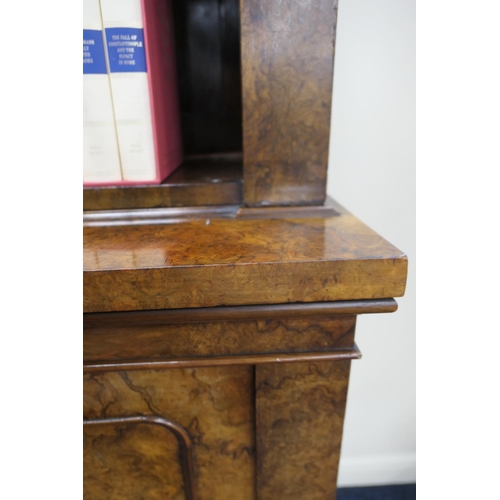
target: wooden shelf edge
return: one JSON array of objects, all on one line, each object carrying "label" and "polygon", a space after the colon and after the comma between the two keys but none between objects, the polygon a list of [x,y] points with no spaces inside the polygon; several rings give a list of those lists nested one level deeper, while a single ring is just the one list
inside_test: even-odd
[{"label": "wooden shelf edge", "polygon": [[381,237],[338,204],[329,199],[328,204],[316,210],[309,207],[296,207],[288,209],[264,209],[264,213],[245,212],[251,215],[242,217],[240,208],[234,206],[206,208],[205,212],[195,208],[178,210],[182,217],[170,214],[167,218],[171,224],[158,223],[159,218],[149,220],[152,224],[134,223],[111,225],[107,219],[101,227],[99,220],[94,220],[96,227],[84,227],[84,312],[93,313],[127,311],[306,303],[388,299],[404,295],[408,265],[406,255]]},{"label": "wooden shelf edge", "polygon": [[241,205],[243,201],[243,170],[241,153],[228,155],[203,155],[186,158],[182,165],[160,185],[126,186],[88,187],[83,189],[83,205],[84,213],[91,215],[96,211],[107,211],[112,218],[114,212],[122,210],[139,210],[176,207],[194,206]]}]

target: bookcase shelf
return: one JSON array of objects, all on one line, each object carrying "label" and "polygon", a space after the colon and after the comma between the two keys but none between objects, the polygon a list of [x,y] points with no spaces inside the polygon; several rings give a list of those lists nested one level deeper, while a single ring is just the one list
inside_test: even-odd
[{"label": "bookcase shelf", "polygon": [[161,208],[190,206],[239,205],[243,203],[243,173],[242,90],[240,40],[240,10],[238,0],[188,0],[181,2],[172,2],[175,40],[178,90],[184,158],[183,164],[160,185],[88,187],[83,192],[83,211]]},{"label": "bookcase shelf", "polygon": [[[337,1],[329,0],[316,9],[303,5],[293,8],[284,4],[271,2],[226,0],[191,0],[173,3],[182,137],[186,162],[159,186],[144,186],[88,188],[84,190],[84,211],[232,205],[255,207],[286,206],[322,206],[325,202]],[[221,161],[225,154],[230,156],[235,152],[241,152],[238,161]]]},{"label": "bookcase shelf", "polygon": [[218,155],[204,155],[187,157],[182,165],[160,185],[129,186],[88,188],[84,188],[83,195],[83,201],[84,211],[139,209],[193,206],[232,205],[241,205],[243,198],[243,178],[242,155],[238,153]]}]

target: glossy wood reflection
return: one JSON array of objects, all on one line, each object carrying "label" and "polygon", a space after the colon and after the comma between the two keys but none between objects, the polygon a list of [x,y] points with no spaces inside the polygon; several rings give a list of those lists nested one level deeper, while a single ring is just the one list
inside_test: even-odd
[{"label": "glossy wood reflection", "polygon": [[288,218],[238,220],[216,219],[162,225],[99,227],[84,228],[84,312],[196,307],[387,298],[404,295],[407,267],[406,256],[339,206],[339,216],[321,218],[292,219]]},{"label": "glossy wood reflection", "polygon": [[[176,422],[187,430],[192,441],[194,454],[197,495],[200,500],[234,500],[255,500],[254,441],[253,367],[239,367],[203,368],[89,373],[84,376],[84,419],[97,419],[143,415],[157,415]],[[100,439],[103,443],[102,455],[111,445],[111,457],[129,453],[126,448],[120,449],[122,444],[132,448],[141,446],[147,457],[140,460],[159,460],[159,456],[175,457],[177,446],[172,440],[168,449],[154,443],[160,438],[159,431],[141,430],[133,431],[131,437],[124,438],[123,442],[113,438],[112,430],[100,431],[106,436],[111,433],[109,438],[98,438],[102,434],[93,435],[93,439]],[[87,458],[89,476],[97,474],[95,458]],[[153,488],[154,480],[136,470],[134,474]],[[121,468],[117,470],[117,477],[122,476],[125,471]],[[177,493],[179,483],[171,479]],[[147,434],[133,434],[155,432],[154,436]],[[140,498],[133,495],[125,498]]]},{"label": "glossy wood reflection", "polygon": [[284,2],[280,0],[241,0],[241,40],[242,60],[245,203],[250,206],[320,204],[325,200],[330,126],[333,66],[337,10],[337,0],[309,0],[297,2]]},{"label": "glossy wood reflection", "polygon": [[257,445],[257,487],[259,500],[293,499],[298,500],[335,500],[337,475],[350,366],[350,361],[344,361],[264,365],[256,367],[256,423]]}]

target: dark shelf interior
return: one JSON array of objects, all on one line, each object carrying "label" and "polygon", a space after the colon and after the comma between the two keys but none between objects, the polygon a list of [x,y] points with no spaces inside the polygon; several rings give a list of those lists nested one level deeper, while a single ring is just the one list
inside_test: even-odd
[{"label": "dark shelf interior", "polygon": [[242,151],[242,104],[239,5],[238,0],[186,0],[173,3],[178,78],[184,151],[185,155]]}]

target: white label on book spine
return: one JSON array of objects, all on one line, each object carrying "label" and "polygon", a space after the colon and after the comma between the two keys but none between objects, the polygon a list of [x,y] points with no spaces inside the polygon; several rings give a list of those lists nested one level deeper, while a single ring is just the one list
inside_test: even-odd
[{"label": "white label on book spine", "polygon": [[119,155],[111,95],[110,83],[106,65],[99,0],[84,0],[83,9],[83,17],[84,21],[83,30],[83,176],[84,182],[114,182],[122,180]]},{"label": "white label on book spine", "polygon": [[151,181],[157,177],[149,86],[145,53],[141,0],[101,0],[102,11],[105,34],[116,123],[123,175],[124,180],[135,181]]}]

